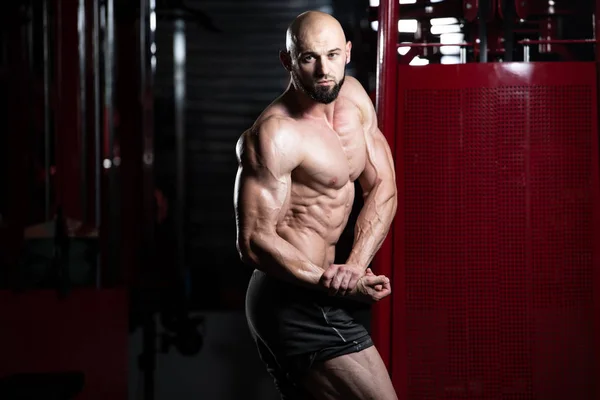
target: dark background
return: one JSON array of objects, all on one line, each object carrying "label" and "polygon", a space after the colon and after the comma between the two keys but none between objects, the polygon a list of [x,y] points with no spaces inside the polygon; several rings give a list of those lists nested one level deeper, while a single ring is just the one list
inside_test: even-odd
[{"label": "dark background", "polygon": [[[197,7],[205,11],[220,32],[214,32],[190,23],[186,26],[187,55],[186,76],[187,97],[186,112],[186,212],[185,216],[186,262],[190,269],[194,302],[204,307],[239,307],[239,296],[248,279],[249,269],[241,265],[235,247],[235,221],[233,207],[233,184],[237,168],[235,144],[241,133],[249,127],[266,106],[287,87],[289,77],[279,62],[278,51],[285,48],[285,32],[288,22],[305,9],[321,9],[335,14],[344,25],[349,40],[358,39],[359,43],[353,50],[354,60],[348,67],[348,74],[362,75],[364,83],[368,85],[369,74],[374,72],[373,53],[365,41],[365,34],[370,40],[370,46],[374,47],[372,30],[360,28],[360,20],[364,18],[369,5],[364,2],[316,1],[306,2],[283,2],[277,1],[247,2],[243,1],[211,2],[197,2]],[[170,200],[175,194],[175,143],[173,130],[174,122],[171,105],[173,101],[172,35],[173,25],[171,21],[159,20],[157,25],[156,112],[156,184]]]},{"label": "dark background", "polygon": [[[41,349],[79,349],[82,364],[66,364],[86,371],[88,398],[122,398],[125,389],[107,395],[97,388],[112,386],[128,389],[130,398],[274,399],[273,386],[258,359],[242,315],[245,291],[251,269],[241,264],[235,246],[233,188],[236,171],[235,144],[240,135],[287,85],[289,77],[279,62],[278,52],[285,47],[285,30],[294,17],[307,9],[329,12],[339,20],[354,48],[346,74],[355,76],[375,99],[377,34],[372,25],[379,11],[366,0],[155,0],[132,1],[84,0],[23,0],[6,3],[0,16],[0,287],[6,309],[0,324],[0,339],[7,360],[26,360],[19,369],[6,362],[0,372],[0,399],[7,375],[69,369]],[[550,17],[542,6],[525,19],[516,18],[513,2],[505,2],[504,20],[494,19],[485,25],[465,19],[461,0],[421,1],[400,6],[401,17],[419,20],[417,32],[399,33],[398,41],[438,43],[441,37],[429,32],[431,18],[456,17],[455,26],[467,43],[482,39],[489,50],[488,61],[523,61],[524,51],[516,42],[524,38],[580,39],[593,37],[592,1],[555,1],[558,12]],[[594,46],[580,44],[547,48],[531,46],[531,61],[593,61]],[[353,213],[338,246],[337,261],[342,263],[351,247],[354,223],[362,202],[358,186]],[[397,60],[406,65],[417,56],[432,64],[445,61],[436,49],[415,49]],[[176,67],[174,43],[177,31],[183,34],[185,62]],[[482,43],[465,51],[466,62],[479,62]],[[369,308],[356,309],[358,318],[369,327]],[[110,300],[87,298],[89,293],[107,293]],[[92,373],[85,364],[101,366]],[[107,370],[121,378],[109,379]]]}]

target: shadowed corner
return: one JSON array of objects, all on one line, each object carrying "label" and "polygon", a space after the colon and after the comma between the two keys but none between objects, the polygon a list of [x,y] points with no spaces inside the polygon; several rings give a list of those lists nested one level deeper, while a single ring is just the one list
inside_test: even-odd
[{"label": "shadowed corner", "polygon": [[0,398],[4,400],[74,400],[83,389],[85,381],[84,373],[80,371],[71,371],[69,372],[29,373],[15,374],[0,378]]}]

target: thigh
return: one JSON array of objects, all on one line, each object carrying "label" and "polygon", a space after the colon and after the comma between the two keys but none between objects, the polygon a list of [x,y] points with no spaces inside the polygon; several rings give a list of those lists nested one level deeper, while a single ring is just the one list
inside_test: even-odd
[{"label": "thigh", "polygon": [[259,355],[261,359],[266,366],[268,372],[274,380],[275,387],[280,394],[282,400],[314,400],[310,394],[301,386],[295,383],[293,379],[290,378],[290,373],[283,368],[282,367],[268,348],[262,341],[260,338],[256,338],[256,342]]},{"label": "thigh", "polygon": [[328,360],[314,364],[308,374],[303,380],[303,386],[318,400],[397,400],[397,396],[384,363],[375,347],[373,346],[359,352],[344,355]]}]

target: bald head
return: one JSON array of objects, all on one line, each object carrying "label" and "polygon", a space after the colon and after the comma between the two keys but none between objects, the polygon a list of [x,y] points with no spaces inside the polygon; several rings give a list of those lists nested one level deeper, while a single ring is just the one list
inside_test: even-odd
[{"label": "bald head", "polygon": [[286,50],[292,54],[297,53],[299,48],[302,48],[315,42],[335,42],[344,44],[346,41],[345,35],[339,22],[329,14],[317,11],[308,11],[297,16],[289,26],[286,33]]},{"label": "bald head", "polygon": [[345,66],[350,60],[351,43],[347,42],[342,28],[339,22],[329,14],[314,11],[310,11],[299,15],[289,26],[286,35],[286,51],[280,52],[280,58],[284,66],[290,73],[294,88],[307,95],[316,102],[328,104],[335,100],[344,82]]}]

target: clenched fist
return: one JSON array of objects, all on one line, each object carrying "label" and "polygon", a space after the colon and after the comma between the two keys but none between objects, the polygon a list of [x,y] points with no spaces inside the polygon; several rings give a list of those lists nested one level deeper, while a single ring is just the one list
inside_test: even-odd
[{"label": "clenched fist", "polygon": [[366,271],[359,270],[358,268],[346,265],[338,265],[334,264],[325,271],[321,277],[321,284],[328,289],[331,295],[347,296],[363,302],[372,303],[380,300],[391,294],[391,287],[389,279],[383,275],[375,275],[369,267]]},{"label": "clenched fist", "polygon": [[345,295],[355,289],[357,283],[365,274],[364,268],[354,264],[332,264],[323,274],[321,277],[321,284],[328,289],[330,295]]},{"label": "clenched fist", "polygon": [[386,297],[391,294],[391,287],[389,278],[383,275],[375,276],[369,267],[366,271],[364,276],[358,280],[355,290],[349,293],[352,297],[356,297],[358,300],[369,303],[374,303]]}]

